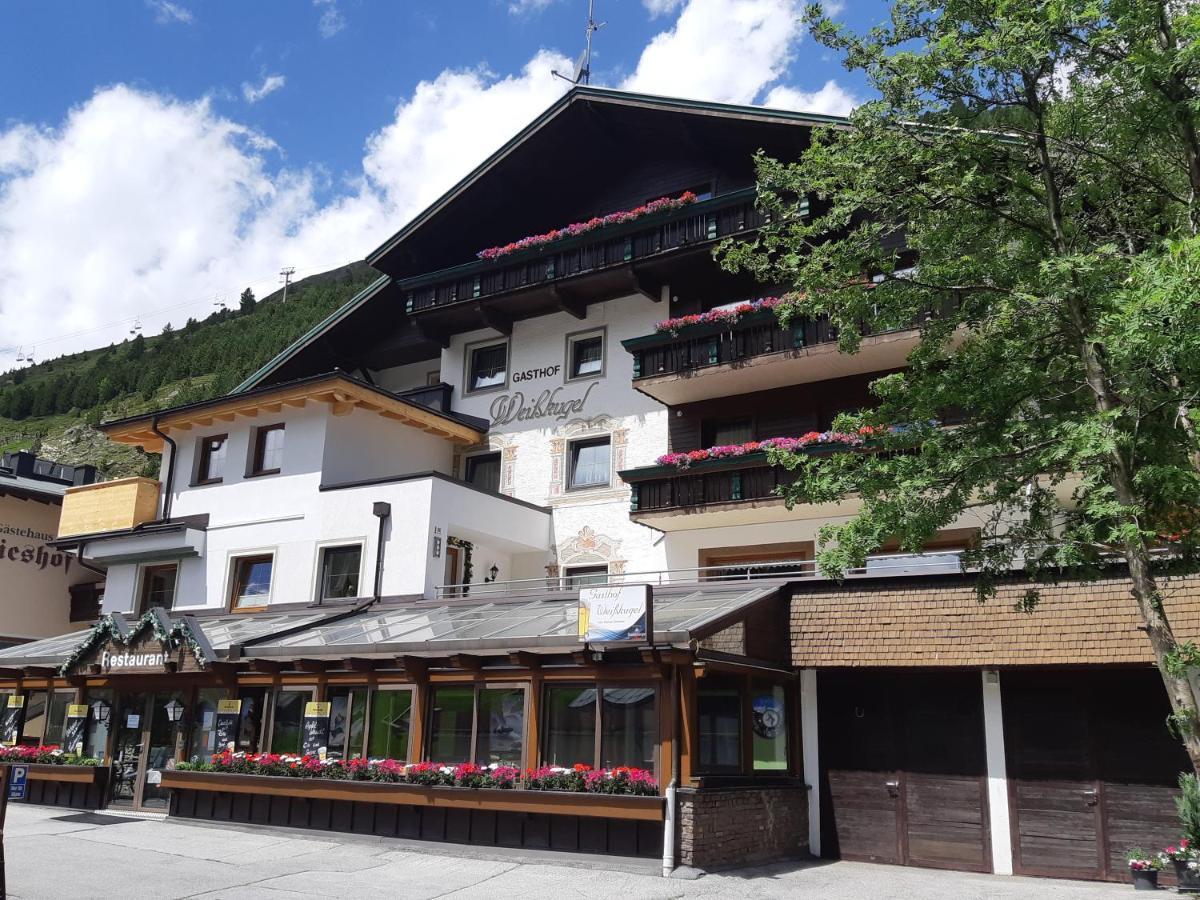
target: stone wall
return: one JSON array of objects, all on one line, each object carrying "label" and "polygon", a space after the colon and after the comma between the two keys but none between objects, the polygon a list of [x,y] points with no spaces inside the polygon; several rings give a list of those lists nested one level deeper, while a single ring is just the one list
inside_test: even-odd
[{"label": "stone wall", "polygon": [[802,856],[808,853],[807,786],[790,786],[680,789],[678,793],[679,812],[677,846],[680,864],[705,869],[728,868]]}]

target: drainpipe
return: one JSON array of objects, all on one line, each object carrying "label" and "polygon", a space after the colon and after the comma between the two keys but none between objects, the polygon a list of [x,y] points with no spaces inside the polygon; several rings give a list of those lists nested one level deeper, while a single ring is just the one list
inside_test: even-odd
[{"label": "drainpipe", "polygon": [[677,664],[673,669],[671,689],[671,698],[676,723],[673,747],[672,776],[666,790],[666,806],[664,822],[662,872],[663,878],[669,878],[676,864],[677,785],[681,759],[680,741],[682,736],[679,697],[679,668]]},{"label": "drainpipe", "polygon": [[376,501],[373,506],[373,513],[379,520],[377,543],[377,552],[372,603],[377,603],[381,600],[382,592],[382,582],[384,555],[384,537],[385,525],[391,514],[391,508],[390,503],[383,501]]},{"label": "drainpipe", "polygon": [[174,475],[177,452],[176,442],[169,436],[158,428],[159,416],[155,415],[152,419],[151,431],[163,439],[170,447],[170,457],[167,470],[162,508],[161,521],[168,521],[169,517],[172,499]]}]

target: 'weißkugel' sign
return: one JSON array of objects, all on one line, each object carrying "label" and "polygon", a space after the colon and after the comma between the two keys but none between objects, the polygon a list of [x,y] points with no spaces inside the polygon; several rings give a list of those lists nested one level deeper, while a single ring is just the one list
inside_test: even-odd
[{"label": "'wei\u00dfkugel' sign", "polygon": [[653,627],[652,616],[653,612],[651,586],[643,585],[607,585],[581,588],[579,599],[579,638],[583,642],[602,643],[632,641],[649,641]]}]

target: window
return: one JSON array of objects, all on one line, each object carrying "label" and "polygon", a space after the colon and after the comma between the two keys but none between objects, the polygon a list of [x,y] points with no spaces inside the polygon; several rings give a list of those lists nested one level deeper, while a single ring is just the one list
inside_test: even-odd
[{"label": "window", "polygon": [[506,341],[468,348],[468,376],[467,381],[469,393],[504,386],[507,382],[507,364],[508,346]]},{"label": "window", "polygon": [[786,771],[788,767],[788,729],[786,689],[782,685],[756,682],[753,686],[752,701],[753,767],[755,771]]},{"label": "window", "polygon": [[349,759],[363,756],[365,729],[367,714],[368,690],[364,687],[360,688],[337,688],[331,689],[327,698],[330,702],[330,716],[328,757],[338,759]]},{"label": "window", "polygon": [[472,761],[485,766],[492,763],[521,766],[523,761],[525,710],[525,689],[521,687],[502,687],[441,686],[431,689],[429,759],[447,763]]},{"label": "window", "polygon": [[277,474],[281,471],[284,443],[285,426],[281,423],[273,425],[261,427],[255,430],[254,451],[250,475],[264,475]]},{"label": "window", "polygon": [[753,421],[748,418],[716,421],[705,421],[702,426],[702,443],[705,448],[745,443],[754,439]]},{"label": "window", "polygon": [[214,483],[222,480],[225,460],[228,436],[223,434],[202,438],[199,443],[199,452],[195,483],[200,484]]},{"label": "window", "polygon": [[467,457],[465,474],[467,482],[482,489],[494,492],[499,492],[501,476],[501,452],[494,452]]},{"label": "window", "polygon": [[[544,695],[546,721],[543,742],[545,763],[567,767],[582,763],[596,767],[629,766],[655,770],[655,752],[658,742],[654,688],[643,686],[603,686],[599,688],[579,685],[546,686]],[[602,701],[598,709],[596,701],[598,690]]]},{"label": "window", "polygon": [[426,386],[435,386],[441,384],[441,376],[440,369],[436,370],[433,370],[426,373]]},{"label": "window", "polygon": [[301,749],[301,739],[304,705],[312,699],[312,689],[281,690],[276,693],[271,737],[271,753],[299,754]]},{"label": "window", "polygon": [[268,554],[237,558],[234,560],[231,598],[231,609],[257,608],[266,606],[269,598],[273,565],[273,555]]},{"label": "window", "polygon": [[567,381],[604,375],[604,331],[596,331],[567,336]]},{"label": "window", "polygon": [[564,570],[564,590],[576,590],[589,585],[606,584],[608,580],[608,564],[598,564],[596,565],[568,566]]},{"label": "window", "polygon": [[41,743],[45,727],[48,696],[47,691],[30,691],[25,696],[25,707],[20,739],[19,743],[26,745],[36,745]]},{"label": "window", "polygon": [[252,753],[262,750],[265,721],[264,715],[268,697],[268,688],[241,688],[238,697],[241,702],[236,743],[236,750]]},{"label": "window", "polygon": [[55,691],[50,694],[44,735],[42,737],[42,743],[46,745],[61,745],[62,743],[66,716],[68,705],[73,702],[74,691]]},{"label": "window", "polygon": [[568,488],[575,489],[608,486],[610,479],[610,436],[574,441],[570,446],[570,457],[568,477]]},{"label": "window", "polygon": [[140,610],[143,613],[153,607],[169,609],[173,606],[177,577],[177,564],[168,565],[147,566],[143,569]]},{"label": "window", "polygon": [[114,691],[110,689],[89,689],[87,693],[87,700],[89,708],[99,701],[108,708],[108,716],[102,723],[93,711],[89,714],[85,732],[85,740],[84,755],[97,759],[103,762],[107,762],[107,747],[114,707]]},{"label": "window", "polygon": [[736,684],[717,683],[703,685],[697,692],[697,728],[699,751],[698,772],[737,773],[741,769],[741,746],[742,692]]},{"label": "window", "polygon": [[216,720],[219,702],[228,699],[229,691],[224,688],[200,688],[197,692],[196,704],[194,710],[190,753],[193,758],[206,760],[217,751],[216,744]]},{"label": "window", "polygon": [[413,691],[408,688],[394,689],[379,689],[372,694],[370,711],[367,756],[372,759],[389,758],[408,761],[410,755],[411,718],[413,701]]},{"label": "window", "polygon": [[361,545],[351,545],[324,548],[321,553],[319,595],[318,599],[333,599],[354,598],[359,596],[359,587],[362,549]]}]

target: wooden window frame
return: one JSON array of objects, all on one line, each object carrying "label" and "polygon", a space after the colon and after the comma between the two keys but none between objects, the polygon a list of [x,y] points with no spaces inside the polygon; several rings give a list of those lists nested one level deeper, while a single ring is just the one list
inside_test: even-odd
[{"label": "wooden window frame", "polygon": [[469,759],[461,762],[475,763],[478,749],[479,721],[479,695],[481,690],[507,690],[520,689],[524,695],[523,706],[523,723],[521,761],[515,766],[523,771],[527,768],[531,750],[528,743],[531,685],[530,681],[499,681],[495,682],[463,681],[439,681],[425,686],[427,708],[424,717],[422,760],[453,764],[461,761],[439,760],[431,760],[428,752],[432,744],[433,731],[434,699],[436,690],[440,688],[462,688],[469,687],[473,689],[472,723],[469,753]]},{"label": "wooden window frame", "polygon": [[[565,489],[570,492],[597,491],[611,488],[613,475],[613,442],[611,433],[582,436],[568,441],[565,454]],[[580,447],[591,444],[597,445],[603,442],[609,449],[608,478],[606,482],[581,485],[574,485],[574,475],[576,456]]]},{"label": "wooden window frame", "polygon": [[366,715],[364,721],[363,754],[362,758],[369,758],[369,751],[371,736],[371,722],[377,694],[384,692],[388,693],[406,691],[410,694],[408,737],[402,761],[406,764],[411,764],[416,733],[414,714],[419,713],[417,692],[421,686],[414,684],[360,685],[336,685],[352,690],[359,687],[366,687],[368,691]]},{"label": "wooden window frame", "polygon": [[[607,342],[607,326],[593,328],[570,333],[565,336],[564,375],[564,383],[580,382],[604,378],[607,372],[608,351]],[[600,342],[601,353],[600,360],[600,368],[598,372],[577,375],[573,374],[572,357],[575,344],[594,338],[598,338]]]},{"label": "wooden window frame", "polygon": [[[202,436],[197,439],[196,462],[193,479],[190,486],[195,487],[222,483],[224,479],[224,466],[228,464],[228,453],[229,433]],[[225,454],[222,460],[222,474],[213,478],[209,473],[211,463],[212,451],[209,442],[221,441]]]},{"label": "wooden window frame", "polygon": [[247,478],[275,475],[282,473],[282,465],[268,469],[263,467],[267,436],[274,431],[284,432],[285,436],[284,440],[286,445],[286,436],[285,423],[280,422],[255,428],[251,451],[250,463],[246,474]]},{"label": "wooden window frame", "polygon": [[[701,681],[696,684],[694,705],[696,744],[694,757],[690,762],[692,775],[703,779],[746,778],[758,780],[796,777],[802,763],[799,745],[799,691],[794,679],[784,673],[774,674],[767,670],[744,674],[722,673],[720,682],[737,688],[740,697],[739,736],[739,761],[736,767],[706,767],[702,765],[699,742],[699,695],[705,686]],[[753,739],[753,696],[756,682],[762,685],[781,686],[784,691],[784,732],[786,736],[786,767],[782,769],[755,769]]]},{"label": "wooden window frame", "polygon": [[[268,703],[269,719],[264,730],[265,738],[260,744],[267,749],[259,749],[260,753],[274,753],[273,746],[275,734],[276,716],[278,697],[281,692],[296,693],[309,692],[309,702],[313,702],[317,692],[317,685],[309,683],[300,684],[280,684],[270,687],[268,691]],[[302,753],[302,741],[301,746],[297,752]],[[301,720],[303,723],[303,709]]]},{"label": "wooden window frame", "polygon": [[150,576],[156,572],[172,568],[175,572],[175,579],[171,593],[170,604],[163,608],[172,611],[178,594],[180,565],[177,561],[169,563],[159,563],[140,566],[138,574],[139,580],[137,593],[138,615],[143,615],[151,608],[148,603],[147,590]]},{"label": "wooden window frame", "polygon": [[601,769],[603,746],[603,692],[607,689],[627,689],[648,688],[653,691],[653,718],[655,729],[652,756],[653,760],[652,771],[656,779],[660,780],[661,758],[662,754],[661,685],[655,681],[567,681],[543,681],[541,701],[542,710],[539,725],[539,745],[536,756],[541,766],[552,765],[546,761],[545,747],[550,731],[550,705],[547,701],[547,691],[558,688],[594,688],[596,692],[596,705],[594,721],[593,757],[590,763],[593,769]]},{"label": "wooden window frame", "polygon": [[[275,585],[274,572],[274,565],[277,555],[274,549],[269,550],[245,552],[230,556],[229,571],[229,581],[227,591],[227,607],[230,613],[248,613],[261,612],[269,608]],[[239,569],[244,562],[252,560],[260,560],[268,557],[271,562],[271,579],[265,602],[261,604],[238,606],[238,595]]]}]

